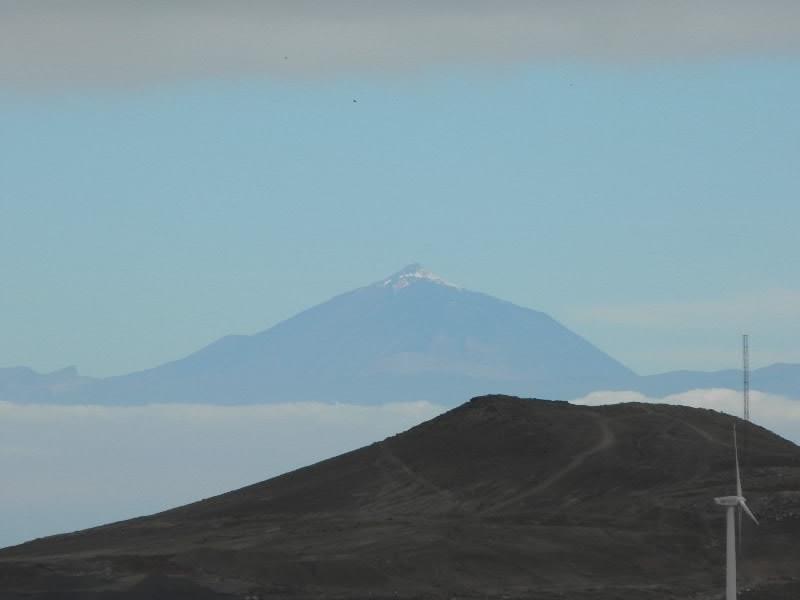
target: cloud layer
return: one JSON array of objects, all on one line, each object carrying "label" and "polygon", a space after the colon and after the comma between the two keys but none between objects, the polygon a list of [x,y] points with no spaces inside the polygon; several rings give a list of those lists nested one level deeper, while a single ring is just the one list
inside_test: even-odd
[{"label": "cloud layer", "polygon": [[[742,392],[738,390],[722,389],[700,389],[661,398],[649,398],[637,392],[594,392],[572,403],[594,406],[627,402],[654,402],[710,409],[741,417],[743,413]],[[800,400],[754,391],[750,391],[750,410],[752,422],[764,427],[800,445]]]},{"label": "cloud layer", "polygon": [[437,2],[372,0],[227,1],[223,2],[87,0],[65,3],[59,0],[0,0],[0,85],[18,87],[82,84],[136,84],[181,78],[251,75],[313,76],[347,72],[389,72],[423,68],[437,64],[510,63],[540,59],[583,57],[625,60],[652,57],[685,57],[757,52],[792,51],[800,50],[800,3],[787,0],[677,0],[670,2],[631,0],[604,0],[592,3],[581,0],[441,0]]},{"label": "cloud layer", "polygon": [[[374,408],[341,404],[301,403],[231,407],[207,405],[156,405],[133,407],[26,405],[0,402],[0,470],[5,478],[0,493],[5,525],[0,532],[0,548],[40,536],[64,532],[163,510],[248,485],[314,462],[363,446],[409,428],[444,412],[444,407],[422,402],[390,404]],[[573,402],[594,405],[636,401],[661,402],[714,409],[741,416],[741,391],[715,389],[694,391],[658,399],[631,392],[596,392]],[[753,420],[796,443],[800,442],[800,401],[753,391],[750,396]]]},{"label": "cloud layer", "polygon": [[20,405],[0,401],[0,469],[5,483],[0,488],[0,503],[4,508],[4,525],[0,533],[0,547],[40,536],[64,532],[158,511],[235,489],[363,446],[409,428],[442,412],[445,408],[422,402],[369,407],[335,404],[305,403],[232,407],[204,405],[155,405],[139,407]]}]

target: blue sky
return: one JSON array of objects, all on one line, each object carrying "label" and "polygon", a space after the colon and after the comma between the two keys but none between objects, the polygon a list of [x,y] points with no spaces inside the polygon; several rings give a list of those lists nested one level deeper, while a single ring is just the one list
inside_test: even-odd
[{"label": "blue sky", "polygon": [[301,49],[292,47],[278,71],[199,69],[147,78],[151,64],[122,63],[135,77],[103,78],[104,71],[52,83],[40,57],[29,64],[39,80],[29,87],[0,62],[0,202],[0,268],[5,284],[0,300],[0,366],[27,365],[44,372],[75,364],[83,374],[103,376],[130,372],[181,357],[228,333],[256,333],[335,294],[370,283],[415,260],[452,282],[548,313],[638,372],[651,373],[681,368],[707,370],[739,366],[740,334],[751,334],[752,365],[800,361],[800,296],[795,247],[800,147],[800,53],[783,48],[683,53],[663,42],[651,53],[638,36],[599,61],[593,54],[610,44],[561,53],[524,49],[475,57],[453,43],[460,60],[442,58],[450,46],[432,47],[433,58],[399,68],[389,60],[366,67],[350,55],[328,70],[300,55],[297,73],[289,66]]}]

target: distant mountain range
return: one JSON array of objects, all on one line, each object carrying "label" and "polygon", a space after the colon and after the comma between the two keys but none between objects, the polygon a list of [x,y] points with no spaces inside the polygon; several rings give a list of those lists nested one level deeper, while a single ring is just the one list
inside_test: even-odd
[{"label": "distant mountain range", "polygon": [[[392,401],[426,400],[451,406],[466,397],[489,393],[571,399],[599,390],[632,390],[657,397],[698,388],[719,387],[737,389],[741,386],[741,371],[732,370],[709,373],[680,371],[651,376],[638,375],[544,313],[451,285],[416,263],[376,283],[334,297],[258,334],[227,336],[182,359],[137,373],[101,379],[82,377],[72,368],[42,375],[25,368],[0,369],[0,400],[23,402],[86,403],[124,405],[162,402],[236,404],[309,400],[380,404]],[[794,396],[800,388],[800,365],[777,364],[752,372],[753,389]]]},{"label": "distant mountain range", "polygon": [[717,599],[724,584],[725,554],[724,511],[711,500],[735,490],[733,423],[747,440],[742,479],[748,502],[761,524],[743,523],[738,569],[741,600],[796,600],[800,591],[800,492],[800,448],[762,428],[711,410],[643,403],[596,407],[496,396],[475,399],[397,436],[254,485],[158,514],[42,539],[0,550],[0,596],[5,599],[140,600],[190,598],[197,600],[372,598],[376,600],[464,598],[564,600]]}]

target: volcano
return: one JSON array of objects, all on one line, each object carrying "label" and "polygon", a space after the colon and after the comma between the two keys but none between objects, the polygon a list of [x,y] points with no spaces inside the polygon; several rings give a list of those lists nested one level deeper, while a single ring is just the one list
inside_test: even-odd
[{"label": "volcano", "polygon": [[158,514],[69,534],[49,537],[0,551],[0,596],[5,599],[84,598],[454,598],[716,598],[724,580],[724,517],[712,498],[732,493],[735,483],[732,428],[737,424],[746,499],[762,525],[744,523],[740,572],[741,598],[796,598],[800,587],[800,448],[762,428],[711,410],[638,403],[598,407],[504,396],[478,397],[432,420],[383,441],[255,485]]},{"label": "volcano", "polygon": [[476,394],[493,392],[570,399],[598,389],[628,389],[635,376],[633,372],[546,314],[452,285],[415,263],[382,280],[333,298],[255,335],[228,336],[187,357],[146,371],[89,382],[53,395],[50,402],[138,404],[157,402],[200,402],[220,404],[238,404],[305,400],[336,401],[366,405],[397,401],[424,400],[451,405]]},{"label": "volcano", "polygon": [[[79,376],[74,366],[44,375],[27,368],[0,368],[0,400],[24,403],[131,405],[157,403],[205,403],[229,405],[302,401],[340,402],[367,405],[423,400],[449,407],[478,394],[496,393],[570,400],[598,391],[637,391],[654,398],[693,390],[715,388],[740,389],[742,374],[736,369],[713,372],[680,371],[641,376],[544,313],[450,284],[417,263],[374,283],[339,295],[254,335],[229,335],[186,357],[143,371],[101,379]],[[752,371],[752,389],[795,398],[800,381],[800,364],[775,364]]]}]

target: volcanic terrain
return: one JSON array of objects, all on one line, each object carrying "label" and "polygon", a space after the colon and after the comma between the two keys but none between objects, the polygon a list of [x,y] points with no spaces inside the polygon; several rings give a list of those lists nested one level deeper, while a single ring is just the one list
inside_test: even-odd
[{"label": "volcanic terrain", "polygon": [[713,411],[664,405],[634,404],[594,407],[501,396],[482,396],[400,435],[255,485],[155,515],[34,541],[0,551],[0,598],[28,599],[397,598],[646,598],[717,598],[724,583],[724,512],[712,503],[714,497],[734,493],[733,424],[738,426],[744,493],[761,526],[744,521],[740,578],[743,599],[800,598],[800,448],[762,428]]}]

